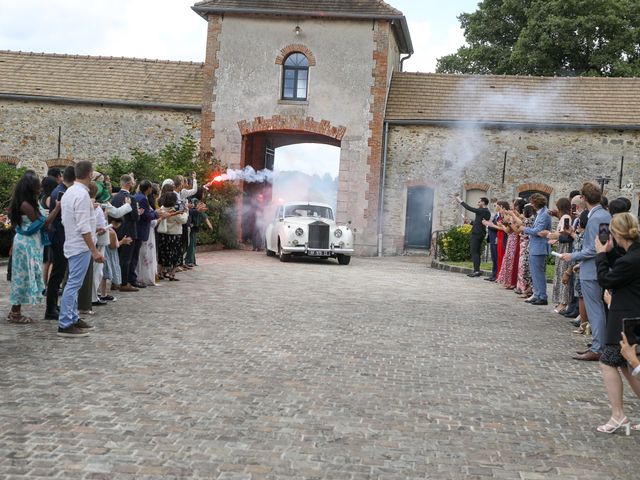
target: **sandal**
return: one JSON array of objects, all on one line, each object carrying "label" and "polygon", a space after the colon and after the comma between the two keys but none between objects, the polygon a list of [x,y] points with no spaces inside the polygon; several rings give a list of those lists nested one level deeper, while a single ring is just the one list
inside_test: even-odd
[{"label": "sandal", "polygon": [[598,426],[596,430],[601,433],[611,434],[617,431],[618,429],[623,428],[627,436],[631,435],[630,434],[631,426],[630,422],[626,416],[618,421],[611,417],[607,423],[603,425]]},{"label": "sandal", "polygon": [[12,312],[10,312],[7,317],[7,321],[10,323],[15,324],[30,324],[35,323],[34,320],[29,317],[25,316],[20,313]]},{"label": "sandal", "polygon": [[169,278],[168,276],[169,281],[180,281],[180,279],[179,279],[174,276],[170,276]]}]

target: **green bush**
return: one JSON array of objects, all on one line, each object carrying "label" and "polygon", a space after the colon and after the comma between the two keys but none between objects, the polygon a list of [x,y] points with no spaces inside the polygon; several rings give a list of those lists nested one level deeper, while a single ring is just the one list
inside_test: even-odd
[{"label": "green bush", "polygon": [[471,225],[467,225],[469,224],[450,228],[447,232],[438,238],[438,249],[442,260],[455,261],[467,261],[471,259],[470,252]]},{"label": "green bush", "polygon": [[[124,174],[133,173],[137,181],[146,179],[159,183],[168,178],[173,178],[179,175],[188,176],[192,172],[196,172],[198,184],[202,186],[207,183],[215,176],[226,171],[227,167],[214,158],[203,158],[198,156],[198,143],[189,132],[176,143],[169,143],[156,153],[146,152],[137,148],[131,149],[131,160],[114,157],[107,163],[99,166],[98,170],[110,176],[113,184],[117,184],[120,176]],[[235,199],[241,192],[233,182],[220,182],[212,185],[206,200],[208,208],[207,214],[213,227],[213,232],[206,225],[202,225],[201,230],[198,234],[198,244],[205,244],[221,243],[227,248],[237,248],[236,222],[234,213]]]},{"label": "green bush", "polygon": [[17,168],[12,165],[4,163],[0,163],[0,213],[4,214],[9,206],[13,191],[18,181],[24,174],[26,170],[25,168]]}]

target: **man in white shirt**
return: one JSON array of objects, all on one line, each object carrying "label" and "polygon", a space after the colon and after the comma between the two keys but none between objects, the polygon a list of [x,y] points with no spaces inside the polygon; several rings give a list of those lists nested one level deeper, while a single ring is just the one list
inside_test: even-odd
[{"label": "man in white shirt", "polygon": [[94,210],[89,195],[88,185],[90,184],[93,170],[91,162],[81,161],[75,165],[76,181],[65,193],[61,201],[62,221],[65,231],[64,254],[68,261],[68,279],[62,295],[59,318],[58,336],[71,338],[75,337],[88,336],[91,326],[78,317],[78,293],[88,269],[91,260],[98,263],[103,263],[104,259],[102,255],[95,246],[96,236],[96,222]]}]

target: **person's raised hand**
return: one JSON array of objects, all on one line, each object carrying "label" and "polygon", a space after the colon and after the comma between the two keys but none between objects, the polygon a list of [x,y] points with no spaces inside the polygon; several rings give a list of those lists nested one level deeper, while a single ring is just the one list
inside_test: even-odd
[{"label": "person's raised hand", "polygon": [[130,205],[131,203],[131,198],[128,196],[126,196],[124,200],[124,204],[125,203]]},{"label": "person's raised hand", "polygon": [[605,253],[611,251],[613,247],[613,242],[611,236],[610,236],[608,240],[605,244],[602,244],[599,237],[596,237],[595,242],[595,249],[597,253]]},{"label": "person's raised hand", "polygon": [[640,361],[637,356],[636,349],[637,345],[629,345],[628,340],[624,332],[621,332],[622,341],[620,341],[621,353],[624,358],[628,361],[632,368],[636,368],[639,364],[640,366]]}]

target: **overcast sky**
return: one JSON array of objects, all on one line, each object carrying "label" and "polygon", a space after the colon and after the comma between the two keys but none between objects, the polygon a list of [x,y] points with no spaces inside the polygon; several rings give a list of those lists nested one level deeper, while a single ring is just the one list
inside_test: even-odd
[{"label": "overcast sky", "polygon": [[[204,62],[206,38],[206,21],[190,9],[196,0],[0,0],[0,49],[20,51],[133,57]],[[454,52],[465,41],[456,16],[462,12],[474,11],[479,0],[386,0],[390,4],[403,12],[407,18],[414,46],[415,53],[404,65],[406,71],[434,72],[437,57]],[[306,173],[323,173],[327,171],[337,176],[336,158],[331,161],[331,170],[317,167],[322,162],[312,162],[315,166]],[[277,153],[276,162],[284,161],[285,155]],[[328,152],[318,151],[316,157],[326,156]],[[278,165],[281,170],[287,170],[287,164]],[[290,151],[285,157],[292,159]]]}]

